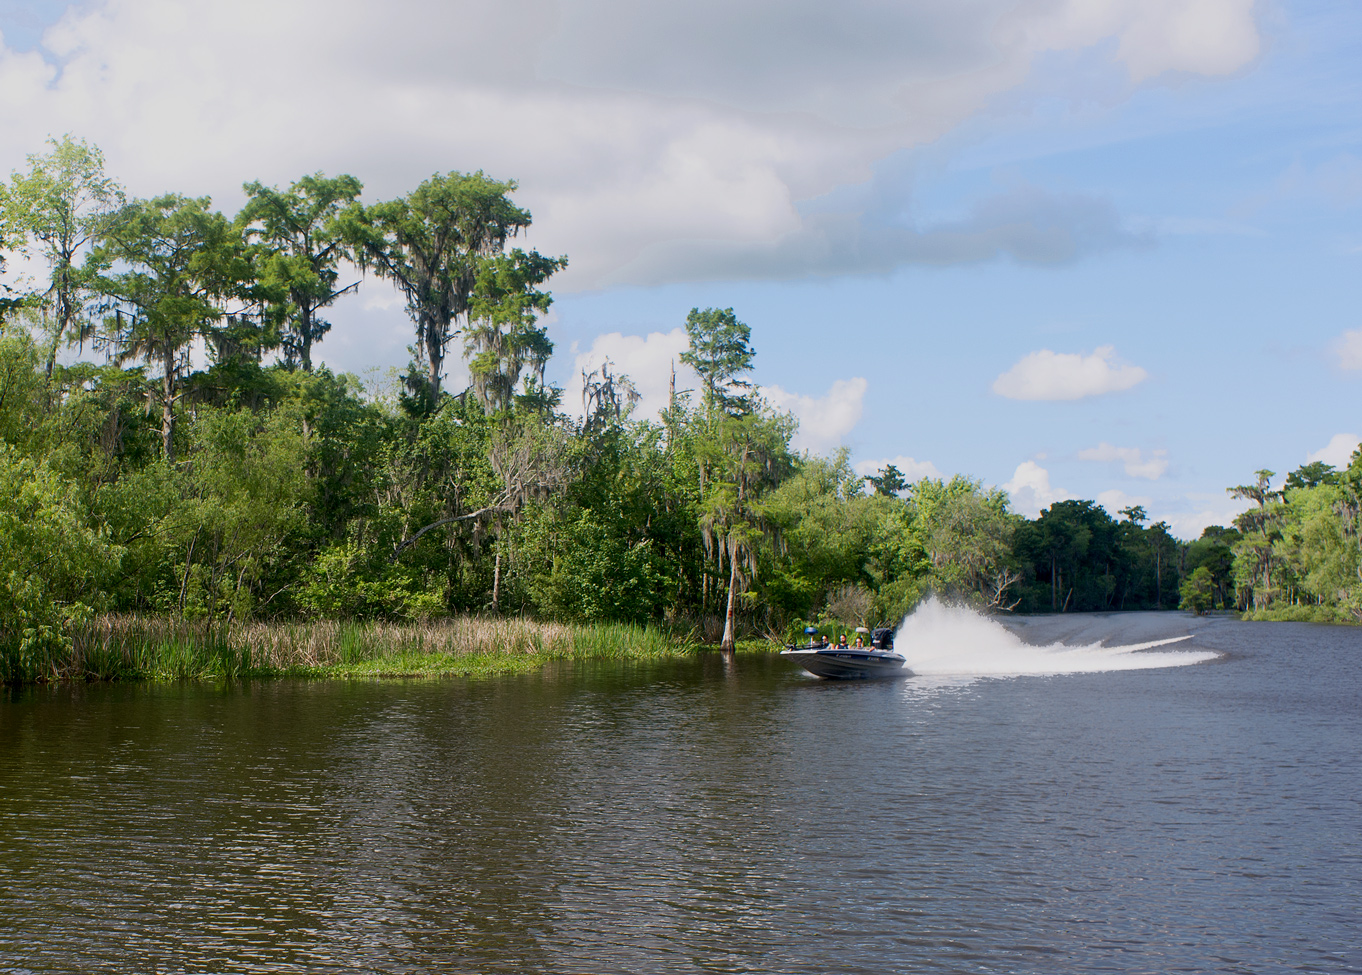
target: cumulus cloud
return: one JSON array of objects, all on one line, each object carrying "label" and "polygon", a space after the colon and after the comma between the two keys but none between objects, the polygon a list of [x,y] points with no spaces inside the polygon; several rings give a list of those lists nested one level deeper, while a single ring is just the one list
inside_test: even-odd
[{"label": "cumulus cloud", "polygon": [[980,202],[968,218],[938,225],[904,220],[892,201],[870,198],[848,213],[811,212],[806,205],[842,187],[865,185],[894,154],[936,140],[1026,81],[1037,58],[1052,52],[1092,50],[1140,84],[1169,71],[1222,76],[1256,57],[1259,34],[1250,0],[937,0],[912,4],[697,0],[684,4],[642,4],[618,0],[389,0],[243,0],[230,4],[175,0],[96,0],[72,5],[35,50],[0,49],[0,172],[19,166],[50,132],[76,132],[105,148],[111,170],[136,193],[209,193],[225,208],[237,205],[243,179],[283,184],[311,171],[352,172],[366,182],[369,199],[402,193],[435,171],[481,169],[522,183],[517,200],[535,212],[532,245],[573,258],[557,289],[696,277],[739,254],[743,275],[876,272],[895,262],[985,260],[998,255],[1047,264],[1130,242],[1108,202],[1022,189]]},{"label": "cumulus cloud", "polygon": [[1357,329],[1344,332],[1334,344],[1334,350],[1341,368],[1347,370],[1362,370],[1362,329]]},{"label": "cumulus cloud", "polygon": [[685,328],[677,327],[668,332],[652,332],[645,336],[629,336],[616,332],[598,335],[586,351],[574,351],[574,373],[565,387],[563,407],[577,416],[582,414],[583,372],[590,373],[598,369],[608,360],[613,375],[627,377],[641,396],[632,414],[635,419],[657,420],[669,402],[672,378],[675,369],[677,391],[696,390],[700,385],[699,377],[691,368],[681,363],[679,357],[689,347]]},{"label": "cumulus cloud", "polygon": [[1121,519],[1120,513],[1122,509],[1139,506],[1148,510],[1153,501],[1148,496],[1130,495],[1118,489],[1112,489],[1098,493],[1095,500],[1114,518]]},{"label": "cumulus cloud", "polygon": [[1242,500],[1224,499],[1207,495],[1189,495],[1182,503],[1184,509],[1161,516],[1158,520],[1164,520],[1170,527],[1171,535],[1184,540],[1196,540],[1208,526],[1232,527],[1235,518],[1253,506],[1252,502]]},{"label": "cumulus cloud", "polygon": [[1321,461],[1340,469],[1345,469],[1349,466],[1352,454],[1359,447],[1359,438],[1356,434],[1348,433],[1340,433],[1333,436],[1327,444],[1318,450],[1307,455],[1306,463]]},{"label": "cumulus cloud", "polygon": [[792,441],[792,447],[817,453],[825,453],[839,446],[860,420],[863,412],[863,400],[868,387],[867,379],[857,377],[850,379],[836,380],[823,396],[815,397],[786,391],[778,386],[762,387],[760,392],[776,408],[793,414],[799,420],[799,429]]},{"label": "cumulus cloud", "polygon": [[1049,472],[1034,461],[1028,459],[1017,467],[1012,478],[1001,487],[1010,494],[1013,510],[1030,518],[1036,518],[1041,511],[1055,502],[1072,499],[1073,495],[1066,490],[1051,485]]},{"label": "cumulus cloud", "polygon": [[[689,348],[685,328],[677,327],[668,332],[653,332],[641,337],[614,332],[597,336],[586,351],[574,347],[574,373],[564,388],[563,406],[574,415],[582,415],[583,372],[591,373],[608,360],[612,374],[629,378],[641,396],[632,413],[636,419],[656,420],[669,401],[673,370],[678,392],[700,390],[700,378],[692,369],[680,362],[680,355]],[[814,396],[787,391],[779,386],[759,387],[757,391],[775,408],[792,414],[800,423],[792,442],[794,448],[822,454],[838,447],[861,419],[868,382],[862,377],[834,381],[824,396]]]},{"label": "cumulus cloud", "polygon": [[1120,461],[1127,476],[1156,480],[1168,470],[1167,450],[1154,450],[1147,458],[1140,449],[1131,447],[1117,447],[1103,441],[1097,447],[1080,450],[1077,455],[1080,460],[1103,462]]},{"label": "cumulus cloud", "polygon": [[1037,401],[1068,401],[1130,389],[1146,379],[1148,375],[1143,368],[1117,361],[1113,346],[1102,346],[1087,354],[1057,353],[1047,349],[1027,354],[992,384],[993,392],[1010,399]]},{"label": "cumulus cloud", "polygon": [[892,465],[900,471],[907,482],[912,483],[925,478],[941,479],[945,475],[930,461],[919,461],[910,456],[900,455],[894,457],[877,460],[862,460],[852,465],[855,472],[863,476],[876,475],[886,467]]}]

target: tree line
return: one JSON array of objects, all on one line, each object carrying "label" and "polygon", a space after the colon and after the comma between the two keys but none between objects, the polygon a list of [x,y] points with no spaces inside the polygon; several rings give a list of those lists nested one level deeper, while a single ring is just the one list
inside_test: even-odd
[{"label": "tree line", "polygon": [[[1279,495],[1261,484],[1258,509],[1186,546],[1135,507],[1115,519],[1093,501],[1060,501],[1032,521],[1010,513],[1006,493],[963,476],[908,483],[893,466],[863,479],[842,453],[820,458],[791,450],[795,421],[766,404],[748,381],[754,362],[750,331],[731,309],[693,309],[684,321],[700,390],[675,390],[657,423],[633,419],[634,385],[607,363],[584,377],[581,416],[569,415],[544,371],[554,349],[541,321],[552,300],[544,285],[567,261],[513,246],[532,218],[510,199],[517,185],[478,173],[438,173],[401,198],[364,205],[358,179],[307,175],[285,189],[247,182],[242,212],[228,218],[203,197],[128,199],[93,146],[66,136],[0,186],[0,260],[29,273],[0,296],[0,642],[36,650],[61,642],[74,624],[96,612],[151,612],[206,619],[425,618],[461,613],[520,613],[565,619],[665,622],[731,646],[741,634],[781,637],[809,623],[895,623],[931,590],[1000,611],[1245,607],[1261,610],[1304,600],[1342,616],[1357,613],[1357,458],[1347,473],[1304,467]],[[368,272],[392,283],[404,298],[413,329],[410,364],[391,385],[376,389],[315,364],[330,307]],[[445,389],[447,355],[467,362],[469,388]]]}]

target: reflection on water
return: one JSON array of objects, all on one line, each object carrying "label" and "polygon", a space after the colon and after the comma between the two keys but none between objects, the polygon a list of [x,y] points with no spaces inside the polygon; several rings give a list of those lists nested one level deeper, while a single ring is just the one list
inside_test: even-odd
[{"label": "reflection on water", "polygon": [[1179,649],[1217,654],[1206,666],[1007,679],[943,678],[851,683],[815,682],[778,657],[558,668],[539,676],[483,681],[36,688],[0,699],[0,972],[477,972],[1360,971],[1362,748],[1356,630],[1147,615],[1014,622],[1027,645],[1132,645],[1192,634]]}]

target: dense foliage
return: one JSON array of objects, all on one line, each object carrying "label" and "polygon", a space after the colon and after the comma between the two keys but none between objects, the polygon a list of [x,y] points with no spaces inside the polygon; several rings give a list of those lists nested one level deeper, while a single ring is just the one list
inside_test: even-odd
[{"label": "dense foliage", "polygon": [[[813,620],[855,625],[897,620],[931,589],[1005,611],[1304,606],[1354,618],[1359,612],[1359,458],[1346,473],[1310,465],[1272,492],[1269,472],[1238,492],[1258,505],[1237,523],[1185,546],[1133,507],[1118,521],[1091,501],[1061,501],[1030,521],[1009,512],[1006,494],[964,477],[907,484],[892,466],[867,479],[853,473],[844,452],[828,459],[791,452],[792,419],[769,410],[746,379],[754,360],[749,331],[730,309],[691,310],[687,360],[702,378],[702,390],[676,393],[659,423],[632,420],[633,386],[606,366],[585,377],[584,417],[568,417],[542,376],[553,347],[538,319],[552,299],[540,286],[566,261],[507,247],[531,216],[508,201],[515,184],[455,173],[433,177],[404,199],[362,206],[358,180],[309,175],[284,191],[249,183],[244,211],[230,220],[205,200],[173,196],[127,201],[94,148],[65,138],[0,189],[0,258],[24,255],[39,272],[0,298],[0,644],[15,661],[64,641],[75,623],[99,611],[149,612],[187,619],[426,619],[464,613],[517,613],[556,619],[663,623],[731,644],[741,634],[785,635]],[[406,297],[415,332],[411,368],[383,389],[312,366],[331,302],[354,286],[342,273],[363,266],[391,279]],[[443,357],[458,335],[474,381],[467,391],[444,390]],[[61,364],[66,343],[102,353],[103,363]]]}]

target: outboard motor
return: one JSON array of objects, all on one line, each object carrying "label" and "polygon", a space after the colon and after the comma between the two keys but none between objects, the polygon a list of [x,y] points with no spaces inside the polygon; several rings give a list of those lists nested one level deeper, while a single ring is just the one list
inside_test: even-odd
[{"label": "outboard motor", "polygon": [[871,646],[874,650],[888,651],[893,649],[893,642],[894,630],[891,628],[878,628],[872,631]]}]

